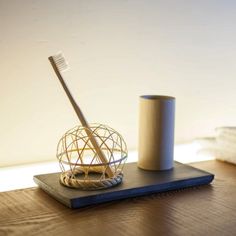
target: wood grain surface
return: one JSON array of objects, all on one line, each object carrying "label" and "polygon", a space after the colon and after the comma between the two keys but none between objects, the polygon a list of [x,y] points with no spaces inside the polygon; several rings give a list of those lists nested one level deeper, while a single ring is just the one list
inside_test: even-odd
[{"label": "wood grain surface", "polygon": [[133,235],[137,236],[160,235],[202,235],[206,236],[229,235],[236,235],[236,166],[217,161],[210,161],[191,164],[195,167],[211,172],[215,175],[215,180],[210,185],[169,192],[142,197],[117,201],[74,210],[68,208],[56,201],[38,188],[32,188],[0,193],[0,235],[90,235]]}]

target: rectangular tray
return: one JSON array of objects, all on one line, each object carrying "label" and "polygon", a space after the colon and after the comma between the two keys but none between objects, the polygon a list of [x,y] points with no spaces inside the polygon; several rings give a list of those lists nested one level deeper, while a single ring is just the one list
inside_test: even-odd
[{"label": "rectangular tray", "polygon": [[47,193],[65,205],[71,208],[78,208],[86,206],[110,201],[139,196],[155,193],[179,189],[189,187],[200,185],[209,184],[214,179],[214,175],[212,174],[187,165],[175,162],[173,169],[165,171],[146,171],[138,168],[136,163],[128,163],[125,165],[123,182],[119,185],[105,190],[85,191],[66,187],[59,183],[59,177],[60,173],[43,174],[34,176],[35,183]]}]

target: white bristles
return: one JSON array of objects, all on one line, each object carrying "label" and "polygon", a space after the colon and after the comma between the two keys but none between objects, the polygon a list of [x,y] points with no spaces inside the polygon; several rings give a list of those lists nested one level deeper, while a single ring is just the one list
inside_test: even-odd
[{"label": "white bristles", "polygon": [[65,59],[63,54],[62,53],[58,53],[58,54],[52,56],[53,59],[59,71],[61,72],[65,71],[69,69],[69,65]]}]

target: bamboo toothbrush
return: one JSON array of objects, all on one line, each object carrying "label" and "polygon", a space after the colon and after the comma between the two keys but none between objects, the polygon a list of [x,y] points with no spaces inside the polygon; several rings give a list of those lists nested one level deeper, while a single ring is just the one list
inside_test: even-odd
[{"label": "bamboo toothbrush", "polygon": [[[85,130],[88,136],[91,143],[100,159],[103,163],[108,163],[107,159],[105,155],[97,142],[95,137],[94,137],[86,119],[77,103],[75,101],[66,84],[62,76],[61,72],[63,72],[69,69],[68,63],[66,61],[61,52],[57,54],[48,58],[60,82],[70,101],[82,125],[86,128]],[[114,175],[112,170],[110,166],[108,164],[107,167],[106,172],[109,177],[113,177]]]}]

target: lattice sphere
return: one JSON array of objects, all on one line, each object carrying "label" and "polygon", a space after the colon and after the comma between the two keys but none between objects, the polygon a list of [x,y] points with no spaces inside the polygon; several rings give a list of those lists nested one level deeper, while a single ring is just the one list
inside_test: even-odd
[{"label": "lattice sphere", "polygon": [[[57,155],[62,173],[61,172],[60,181],[63,185],[74,188],[78,188],[88,190],[101,189],[111,187],[120,183],[123,177],[123,168],[128,155],[127,147],[125,142],[121,135],[116,131],[108,126],[100,124],[90,124],[88,129],[83,126],[76,126],[65,133],[59,141],[57,149]],[[106,159],[105,162],[101,160],[90,140],[87,132],[91,132]],[[108,175],[108,169],[112,175]]]}]

